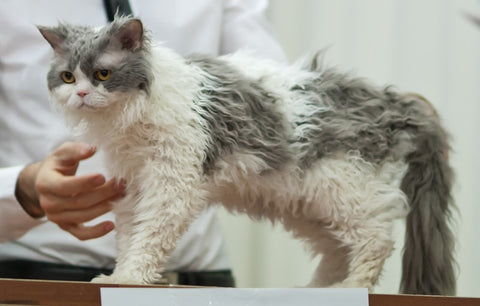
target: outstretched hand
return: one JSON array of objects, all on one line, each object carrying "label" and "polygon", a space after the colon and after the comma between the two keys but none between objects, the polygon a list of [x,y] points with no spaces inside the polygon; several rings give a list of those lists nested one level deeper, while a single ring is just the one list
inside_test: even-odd
[{"label": "outstretched hand", "polygon": [[96,238],[103,236],[115,228],[111,221],[105,221],[92,226],[86,226],[82,223],[95,219],[111,210],[110,202],[124,196],[125,183],[114,179],[107,181],[102,174],[91,174],[75,176],[80,160],[88,159],[95,154],[95,148],[83,143],[75,143],[69,142],[63,144],[43,161],[32,164],[24,168],[17,179],[16,196],[25,211],[33,217],[37,218],[45,216],[64,230],[81,240]]}]

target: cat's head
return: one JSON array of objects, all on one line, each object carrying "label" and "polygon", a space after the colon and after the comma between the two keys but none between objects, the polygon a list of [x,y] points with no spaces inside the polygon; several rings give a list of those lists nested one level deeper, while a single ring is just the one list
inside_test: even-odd
[{"label": "cat's head", "polygon": [[66,111],[96,111],[107,108],[113,104],[125,103],[125,95],[148,94],[152,79],[152,75],[148,60],[148,39],[145,38],[143,26],[140,20],[122,17],[101,28],[97,28],[60,24],[56,27],[38,27],[43,36],[53,48],[55,55],[47,77],[49,89],[53,97]]}]

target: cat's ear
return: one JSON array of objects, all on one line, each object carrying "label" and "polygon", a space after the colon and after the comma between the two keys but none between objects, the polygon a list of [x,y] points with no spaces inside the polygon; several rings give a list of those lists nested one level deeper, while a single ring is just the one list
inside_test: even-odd
[{"label": "cat's ear", "polygon": [[52,47],[57,54],[61,54],[62,49],[62,45],[65,39],[65,37],[53,28],[47,27],[37,26],[37,27],[42,35]]},{"label": "cat's ear", "polygon": [[122,49],[127,50],[132,52],[138,50],[142,46],[143,40],[143,26],[142,22],[138,19],[130,19],[123,24],[117,31],[117,32],[113,34],[112,41],[116,46]]}]

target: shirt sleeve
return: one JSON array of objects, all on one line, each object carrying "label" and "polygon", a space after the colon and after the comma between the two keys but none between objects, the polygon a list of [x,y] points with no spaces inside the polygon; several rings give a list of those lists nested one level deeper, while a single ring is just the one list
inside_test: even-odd
[{"label": "shirt sleeve", "polygon": [[226,0],[224,4],[224,14],[220,53],[224,54],[233,52],[239,49],[247,49],[253,52],[257,55],[283,62],[287,62],[287,58],[272,29],[265,16],[266,10],[268,6],[268,1],[264,0]]},{"label": "shirt sleeve", "polygon": [[16,181],[18,176],[24,165],[10,167],[0,168],[0,242],[3,242],[20,237],[32,228],[40,224],[45,222],[45,218],[39,219],[35,219],[29,216],[23,209],[14,196]]}]

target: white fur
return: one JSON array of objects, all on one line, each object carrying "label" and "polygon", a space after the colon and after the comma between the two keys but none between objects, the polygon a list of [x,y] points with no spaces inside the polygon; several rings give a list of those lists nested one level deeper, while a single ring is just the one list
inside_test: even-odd
[{"label": "white fur", "polygon": [[127,55],[128,51],[124,50],[120,51],[116,50],[108,50],[98,58],[96,62],[96,67],[102,67],[102,69],[110,69],[113,67],[118,67],[120,63],[124,60]]},{"label": "white fur", "polygon": [[[183,59],[166,49],[157,46],[152,52],[153,70],[155,77],[150,96],[135,92],[96,101],[95,110],[79,107],[83,103],[72,91],[69,99],[66,88],[60,87],[52,93],[58,101],[68,101],[64,109],[67,119],[86,140],[93,141],[104,149],[111,174],[127,181],[127,196],[113,207],[117,217],[117,234],[118,254],[117,265],[113,275],[99,277],[94,281],[121,283],[151,283],[158,280],[169,254],[175,247],[175,243],[196,215],[209,203],[222,202],[229,210],[244,212],[255,218],[266,218],[280,221],[298,237],[310,242],[312,254],[326,253],[311,282],[311,286],[358,286],[372,288],[376,282],[384,260],[389,256],[393,245],[391,234],[392,221],[405,215],[407,211],[406,199],[399,186],[407,167],[403,162],[387,162],[381,166],[366,162],[355,151],[317,161],[309,170],[303,173],[292,163],[285,166],[282,171],[270,171],[265,162],[248,152],[237,152],[218,161],[214,172],[208,177],[204,175],[202,167],[208,136],[201,127],[205,124],[191,103],[203,75],[197,70],[183,63]],[[287,89],[300,80],[313,77],[309,72],[301,72],[295,67],[279,66],[268,61],[259,61],[240,53],[224,58],[253,77],[265,76],[265,86],[280,97],[279,107],[289,121],[311,111],[300,101],[312,97],[296,96]],[[303,130],[289,131],[301,134]],[[103,96],[101,88],[98,97]]]}]

